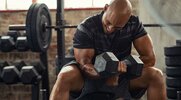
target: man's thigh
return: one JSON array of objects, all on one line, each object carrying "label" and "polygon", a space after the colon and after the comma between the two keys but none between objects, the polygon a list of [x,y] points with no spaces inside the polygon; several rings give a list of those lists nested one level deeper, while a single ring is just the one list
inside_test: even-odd
[{"label": "man's thigh", "polygon": [[148,68],[143,68],[142,75],[139,77],[135,79],[131,80],[130,81],[130,91],[131,95],[136,96],[137,96],[141,97],[146,91],[150,83],[151,81],[152,83],[152,79],[153,81],[155,77],[156,79],[156,74],[161,71],[157,68],[153,67],[146,67]]},{"label": "man's thigh", "polygon": [[67,64],[66,66],[62,67],[62,68],[58,76],[58,77],[60,76],[61,78],[59,79],[65,81],[65,83],[70,84],[70,91],[80,91],[82,89],[84,82],[82,74],[80,70],[76,64]]}]

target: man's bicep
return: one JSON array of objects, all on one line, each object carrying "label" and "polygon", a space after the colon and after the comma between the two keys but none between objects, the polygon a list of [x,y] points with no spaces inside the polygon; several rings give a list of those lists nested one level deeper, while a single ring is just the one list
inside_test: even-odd
[{"label": "man's bicep", "polygon": [[88,64],[92,63],[92,60],[94,56],[94,49],[88,48],[90,49],[86,49],[74,48],[74,55],[77,62],[82,65]]},{"label": "man's bicep", "polygon": [[133,43],[135,48],[138,52],[140,55],[147,55],[151,52],[153,52],[153,49],[152,42],[148,34],[146,35],[145,35],[134,40]]}]

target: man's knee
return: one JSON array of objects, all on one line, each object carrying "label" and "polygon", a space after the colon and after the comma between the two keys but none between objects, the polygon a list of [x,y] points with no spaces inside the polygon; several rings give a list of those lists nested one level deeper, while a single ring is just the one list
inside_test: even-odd
[{"label": "man's knee", "polygon": [[144,70],[147,70],[143,73],[147,73],[147,75],[148,79],[152,82],[159,83],[163,84],[164,80],[163,82],[164,78],[162,71],[160,69],[153,67],[151,67]]},{"label": "man's knee", "polygon": [[[75,67],[77,66],[71,65],[69,66],[63,67],[59,73],[57,77],[57,81],[58,80],[65,82],[68,82],[74,80],[74,78],[78,76],[79,72],[77,68]],[[77,74],[77,75],[76,76],[76,74]]]},{"label": "man's knee", "polygon": [[147,68],[143,68],[143,69],[141,77],[139,77],[135,79],[131,80],[130,85],[132,89],[137,88],[148,88],[149,85],[154,84],[159,84],[159,86],[164,84],[163,78],[163,74],[162,71],[157,68],[153,67],[145,67]]},{"label": "man's knee", "polygon": [[78,66],[72,65],[64,67],[63,67],[61,71],[59,73],[57,77],[57,81],[59,81],[59,83],[64,85],[65,86],[71,87],[70,88],[71,90],[73,87],[73,90],[77,88],[80,88],[83,83],[83,79],[81,74],[78,68],[76,67]]}]

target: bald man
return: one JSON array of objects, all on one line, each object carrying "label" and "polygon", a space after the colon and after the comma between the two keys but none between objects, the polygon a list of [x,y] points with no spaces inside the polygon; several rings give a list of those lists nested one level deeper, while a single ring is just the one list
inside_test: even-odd
[{"label": "bald man", "polygon": [[[147,89],[147,100],[166,100],[166,93],[163,75],[161,71],[154,67],[155,63],[155,55],[153,49],[152,43],[149,35],[144,28],[141,22],[137,16],[132,15],[132,8],[131,3],[127,0],[112,0],[109,5],[106,4],[102,12],[96,15],[89,17],[82,22],[77,28],[76,32],[73,39],[73,43],[75,60],[67,64],[63,67],[58,75],[56,82],[53,88],[51,93],[50,100],[69,100],[70,96],[78,100],[85,100],[84,95],[98,91],[104,91],[113,93],[112,97],[115,99],[120,98],[128,99],[133,98],[140,98],[145,92]],[[99,73],[96,72],[94,68],[94,61],[96,56],[102,53],[108,51],[113,52],[120,61],[119,63],[118,70],[120,74],[106,79],[101,79]],[[140,56],[140,58],[143,62],[144,66],[141,77],[131,80],[128,79],[125,75],[126,70],[126,66],[122,60],[131,54],[131,51],[132,43]]]}]

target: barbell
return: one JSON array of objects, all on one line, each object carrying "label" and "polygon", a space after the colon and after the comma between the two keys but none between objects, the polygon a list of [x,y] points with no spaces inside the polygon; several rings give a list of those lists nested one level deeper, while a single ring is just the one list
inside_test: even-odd
[{"label": "barbell", "polygon": [[50,12],[47,6],[43,3],[34,3],[29,7],[26,18],[26,24],[22,25],[18,24],[14,25],[9,25],[9,30],[25,30],[27,34],[26,36],[27,36],[28,43],[31,50],[31,51],[36,52],[45,52],[48,48],[51,42],[51,38],[52,30],[51,30],[52,28],[56,29],[67,28],[76,28],[76,26],[55,26],[51,25],[51,17]]},{"label": "barbell", "polygon": [[[51,25],[51,17],[50,12],[47,6],[43,3],[34,3],[29,7],[26,18],[26,24],[18,25],[11,25],[9,26],[9,30],[26,30],[28,43],[31,50],[31,51],[36,52],[45,52],[48,48],[51,42],[51,38],[52,30],[50,29],[54,29],[56,30],[66,28],[76,28],[77,26],[78,25],[66,26],[63,25],[59,26]],[[179,23],[175,23],[173,24],[162,25],[160,24],[144,24],[145,27],[164,27],[168,25],[169,26],[181,26],[181,24]]]}]

